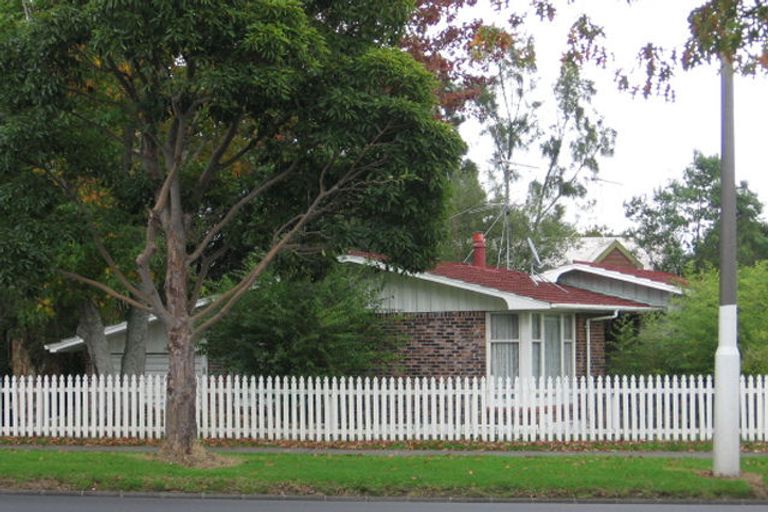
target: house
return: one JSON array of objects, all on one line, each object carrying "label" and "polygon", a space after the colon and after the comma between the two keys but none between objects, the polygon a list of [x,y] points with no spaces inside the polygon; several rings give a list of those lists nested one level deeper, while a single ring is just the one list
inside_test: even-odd
[{"label": "house", "polygon": [[664,309],[671,295],[683,293],[675,276],[629,266],[603,265],[593,262],[571,263],[540,276],[486,266],[484,236],[477,232],[473,237],[474,249],[472,264],[442,262],[430,271],[406,274],[388,267],[382,258],[366,253],[351,253],[341,258],[343,262],[377,267],[384,272],[384,283],[380,296],[385,312],[398,314],[394,327],[405,339],[403,373],[412,376],[487,376],[494,377],[567,376],[605,373],[606,323],[621,313],[642,313]]},{"label": "house", "polygon": [[[167,339],[163,326],[156,316],[150,314],[147,335],[147,350],[145,368],[145,374],[149,375],[156,374],[166,375],[168,371],[169,360],[168,362]],[[105,335],[110,348],[113,367],[117,372],[120,368],[126,340],[127,322],[123,322],[105,327]],[[75,352],[86,352],[85,340],[78,336],[74,336],[55,343],[44,345],[45,349],[52,354]],[[208,374],[208,361],[205,354],[195,354],[195,369],[197,374]]]},{"label": "house", "polygon": [[[384,285],[380,297],[383,310],[398,314],[392,327],[406,339],[401,373],[412,376],[561,376],[599,374],[605,372],[605,345],[609,322],[622,313],[642,313],[665,309],[671,296],[682,293],[680,279],[674,275],[644,269],[615,257],[614,250],[623,255],[627,249],[612,242],[598,261],[573,261],[536,277],[520,272],[485,266],[485,238],[479,233],[474,235],[474,251],[472,264],[443,262],[427,272],[404,274],[389,268],[381,257],[365,253],[350,253],[339,258],[342,262],[379,267],[384,271]],[[162,326],[155,316],[150,316],[146,374],[165,374],[168,368],[167,343]],[[124,322],[105,328],[115,369],[119,367],[125,343],[126,327]],[[85,351],[85,341],[77,336],[44,346],[51,353]],[[198,354],[195,361],[197,373],[204,374],[212,367],[204,354]]]},{"label": "house", "polygon": [[558,258],[554,262],[555,267],[564,265],[578,261],[623,268],[651,269],[651,256],[645,248],[641,248],[632,240],[626,237],[606,236],[585,236],[579,238]]}]

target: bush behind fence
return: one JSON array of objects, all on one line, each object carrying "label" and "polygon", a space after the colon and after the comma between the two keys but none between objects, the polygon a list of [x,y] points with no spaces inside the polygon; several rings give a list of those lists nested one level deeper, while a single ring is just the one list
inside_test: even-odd
[{"label": "bush behind fence", "polygon": [[[531,379],[443,378],[338,378],[202,376],[197,379],[197,425],[201,438],[327,441],[469,440],[486,441],[699,441],[712,439],[714,389],[712,376],[595,377]],[[32,377],[6,377],[0,380],[0,435],[15,437],[123,438],[159,439],[164,434],[166,381],[164,376],[40,376]],[[738,406],[742,440],[763,441],[768,437],[768,377],[742,377]]]}]

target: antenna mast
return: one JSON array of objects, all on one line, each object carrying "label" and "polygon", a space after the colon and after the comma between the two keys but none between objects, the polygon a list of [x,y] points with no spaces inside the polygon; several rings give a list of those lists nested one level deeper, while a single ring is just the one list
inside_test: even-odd
[{"label": "antenna mast", "polygon": [[510,162],[505,160],[504,167],[504,188],[503,223],[503,230],[502,239],[505,243],[505,267],[508,271],[511,267],[510,262],[510,234],[509,230],[510,196],[510,170],[509,168]]}]

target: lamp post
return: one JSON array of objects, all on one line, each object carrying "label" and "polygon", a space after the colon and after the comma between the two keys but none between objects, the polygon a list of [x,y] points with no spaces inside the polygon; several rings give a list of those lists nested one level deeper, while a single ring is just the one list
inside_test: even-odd
[{"label": "lamp post", "polygon": [[739,429],[740,357],[737,342],[736,217],[735,160],[733,66],[729,56],[721,55],[721,178],[720,277],[720,300],[718,330],[718,346],[715,357],[714,460],[713,473],[718,476],[738,476],[740,472],[740,437]]}]

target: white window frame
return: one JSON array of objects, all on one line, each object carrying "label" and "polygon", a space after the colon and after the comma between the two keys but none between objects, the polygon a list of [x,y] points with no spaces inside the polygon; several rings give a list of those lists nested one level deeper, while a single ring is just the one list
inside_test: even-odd
[{"label": "white window frame", "polygon": [[[539,375],[543,375],[546,362],[546,357],[544,347],[544,315],[558,316],[560,320],[560,342],[561,360],[560,377],[564,376],[565,365],[569,363],[565,359],[565,342],[571,342],[570,367],[570,377],[576,376],[576,313],[554,311],[512,312],[499,311],[486,313],[486,377],[490,380],[492,364],[491,358],[492,350],[491,343],[518,343],[518,353],[519,365],[518,374],[520,378],[533,378],[533,342],[540,342],[540,371]],[[492,331],[491,324],[493,315],[516,315],[518,319],[518,339],[502,340],[491,340]],[[533,340],[534,316],[539,314],[540,330],[540,338]],[[566,323],[570,323],[571,338],[566,340]]]},{"label": "white window frame", "polygon": [[[527,315],[517,312],[499,311],[501,312],[490,312],[486,313],[486,378],[490,380],[493,377],[491,373],[492,363],[492,344],[497,343],[516,343],[518,347],[518,376],[523,377],[524,359],[523,348],[525,344],[523,341],[523,334],[527,329],[523,321]],[[492,316],[508,315],[517,317],[518,328],[517,339],[492,339]]]},{"label": "white window frame", "polygon": [[[576,324],[575,320],[576,316],[574,313],[561,313],[561,353],[564,357],[561,357],[561,367],[560,376],[565,377],[565,344],[569,342],[571,346],[570,369],[569,377],[574,377],[576,373],[576,359],[575,355],[576,351]],[[565,327],[569,322],[570,324],[571,337],[566,339]],[[570,322],[568,321],[570,317]]]},{"label": "white window frame", "polygon": [[[530,376],[533,376],[533,350],[532,345],[534,341],[541,343],[540,347],[539,375],[544,375],[544,370],[546,367],[546,352],[544,348],[545,330],[544,316],[559,316],[560,345],[561,362],[559,376],[561,377],[565,376],[565,346],[566,342],[571,343],[571,352],[570,356],[571,376],[575,375],[576,330],[575,319],[575,314],[571,313],[548,312],[544,313],[534,312],[530,314],[531,320],[531,343]],[[540,329],[540,338],[537,340],[533,340],[533,329],[534,323],[533,319],[535,315],[539,315]],[[565,325],[570,323],[571,329],[571,335],[570,339],[566,339]]]}]

